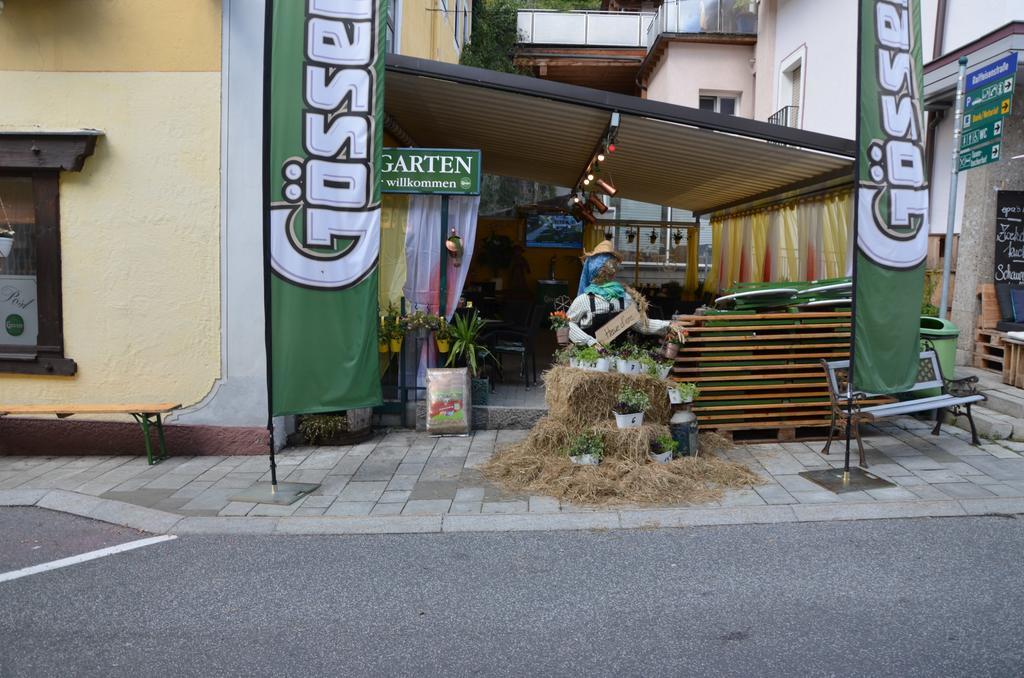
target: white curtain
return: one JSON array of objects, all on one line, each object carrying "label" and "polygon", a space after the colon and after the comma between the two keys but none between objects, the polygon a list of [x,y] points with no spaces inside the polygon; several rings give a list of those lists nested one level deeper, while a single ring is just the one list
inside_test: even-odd
[{"label": "white curtain", "polygon": [[[410,200],[405,242],[407,276],[403,292],[410,306],[406,311],[421,310],[436,314],[439,310],[440,288],[440,267],[442,263],[441,214],[441,196],[413,195]],[[464,251],[461,265],[456,267],[452,258],[444,253],[443,262],[447,267],[445,316],[450,320],[456,308],[465,284],[474,247],[480,198],[476,196],[453,196],[449,198],[448,229],[460,237]],[[436,347],[427,341],[421,349],[419,363],[416,369],[417,385],[424,385],[426,366],[436,360]]]}]

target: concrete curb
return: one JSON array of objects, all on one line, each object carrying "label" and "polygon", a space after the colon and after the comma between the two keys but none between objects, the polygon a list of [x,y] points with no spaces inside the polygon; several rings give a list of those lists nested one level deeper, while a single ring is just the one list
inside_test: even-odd
[{"label": "concrete curb", "polygon": [[0,490],[0,506],[34,506],[81,516],[156,534],[196,535],[203,534],[323,535],[590,530],[670,528],[721,525],[761,524],[1024,514],[1024,498],[1013,497],[856,503],[829,503],[706,508],[650,509],[626,509],[585,512],[498,514],[440,514],[416,516],[188,517],[117,501],[61,490]]},{"label": "concrete curb", "polygon": [[183,516],[114,500],[106,499],[64,490],[0,490],[0,506],[33,506],[80,516],[156,534],[169,533],[175,525],[182,520]]}]

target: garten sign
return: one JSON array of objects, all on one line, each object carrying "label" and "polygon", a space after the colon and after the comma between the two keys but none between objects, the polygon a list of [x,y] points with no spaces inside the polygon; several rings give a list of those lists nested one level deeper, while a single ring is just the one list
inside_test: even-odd
[{"label": "garten sign", "polygon": [[406,148],[383,148],[381,191],[385,193],[452,195],[480,195],[480,167],[481,155],[479,150]]}]

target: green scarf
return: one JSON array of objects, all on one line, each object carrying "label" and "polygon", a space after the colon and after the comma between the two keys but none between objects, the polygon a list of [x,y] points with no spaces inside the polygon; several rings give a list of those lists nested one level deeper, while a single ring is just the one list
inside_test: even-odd
[{"label": "green scarf", "polygon": [[625,288],[618,282],[613,281],[604,283],[596,284],[592,283],[584,289],[584,293],[589,294],[594,294],[606,300],[610,301],[616,299],[624,298],[626,295]]}]

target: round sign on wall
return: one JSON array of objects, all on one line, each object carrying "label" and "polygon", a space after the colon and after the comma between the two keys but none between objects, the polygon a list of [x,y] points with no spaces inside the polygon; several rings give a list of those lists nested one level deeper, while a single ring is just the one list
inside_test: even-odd
[{"label": "round sign on wall", "polygon": [[23,334],[25,327],[25,323],[23,317],[17,314],[9,314],[5,320],[5,330],[9,336],[19,336]]}]

